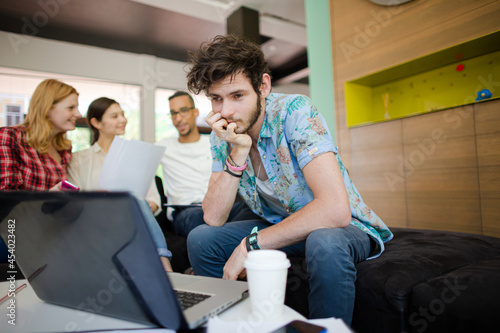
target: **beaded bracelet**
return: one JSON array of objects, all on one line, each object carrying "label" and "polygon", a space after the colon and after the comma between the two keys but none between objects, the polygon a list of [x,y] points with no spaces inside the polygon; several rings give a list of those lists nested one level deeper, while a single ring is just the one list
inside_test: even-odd
[{"label": "beaded bracelet", "polygon": [[243,166],[234,166],[230,163],[228,157],[226,160],[226,164],[229,169],[233,171],[239,171],[237,172],[243,171],[247,168],[247,164],[246,160],[245,163]]},{"label": "beaded bracelet", "polygon": [[231,164],[236,167],[240,167],[241,166],[237,164],[233,159],[231,155],[232,154],[228,154],[228,157],[227,157],[229,160],[230,164]]}]

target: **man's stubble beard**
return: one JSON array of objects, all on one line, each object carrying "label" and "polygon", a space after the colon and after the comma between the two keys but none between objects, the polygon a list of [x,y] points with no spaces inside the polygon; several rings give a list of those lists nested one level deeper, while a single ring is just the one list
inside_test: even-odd
[{"label": "man's stubble beard", "polygon": [[190,127],[189,127],[188,131],[184,134],[183,134],[179,132],[179,136],[186,137],[184,136],[189,136],[193,129]]},{"label": "man's stubble beard", "polygon": [[244,130],[235,132],[238,134],[248,133],[249,130],[255,125],[258,120],[259,117],[262,110],[262,106],[260,100],[260,94],[261,93],[257,94],[257,100],[256,105],[254,110],[251,114],[248,127]]}]

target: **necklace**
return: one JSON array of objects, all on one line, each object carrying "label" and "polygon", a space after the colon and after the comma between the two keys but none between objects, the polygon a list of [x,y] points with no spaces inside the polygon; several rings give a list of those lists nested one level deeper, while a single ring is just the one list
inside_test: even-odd
[{"label": "necklace", "polygon": [[253,195],[254,199],[254,203],[255,201],[256,203],[258,194],[257,191],[257,179],[259,178],[262,165],[262,160],[260,164],[259,165],[259,167],[257,172],[257,176],[255,180],[255,190]]},{"label": "necklace", "polygon": [[259,165],[259,166],[257,174],[257,178],[259,178],[262,165],[262,161]]}]

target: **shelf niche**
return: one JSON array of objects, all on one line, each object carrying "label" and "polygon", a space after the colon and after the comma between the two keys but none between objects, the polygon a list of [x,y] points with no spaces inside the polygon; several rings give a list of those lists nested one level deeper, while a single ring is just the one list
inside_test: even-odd
[{"label": "shelf niche", "polygon": [[[488,100],[500,98],[500,31],[493,33],[384,70],[352,81],[345,82],[347,126],[354,127],[408,117]],[[484,92],[484,88],[490,91],[491,97],[476,101],[479,93]]]}]

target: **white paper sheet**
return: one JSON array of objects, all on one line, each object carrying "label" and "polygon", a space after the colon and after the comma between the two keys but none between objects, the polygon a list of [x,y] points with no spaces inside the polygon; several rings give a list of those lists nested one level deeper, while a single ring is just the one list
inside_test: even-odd
[{"label": "white paper sheet", "polygon": [[105,160],[99,180],[99,188],[111,191],[128,191],[136,193],[139,197],[145,197],[153,179],[161,159],[166,147],[156,145],[136,140],[128,140],[115,136]]}]

